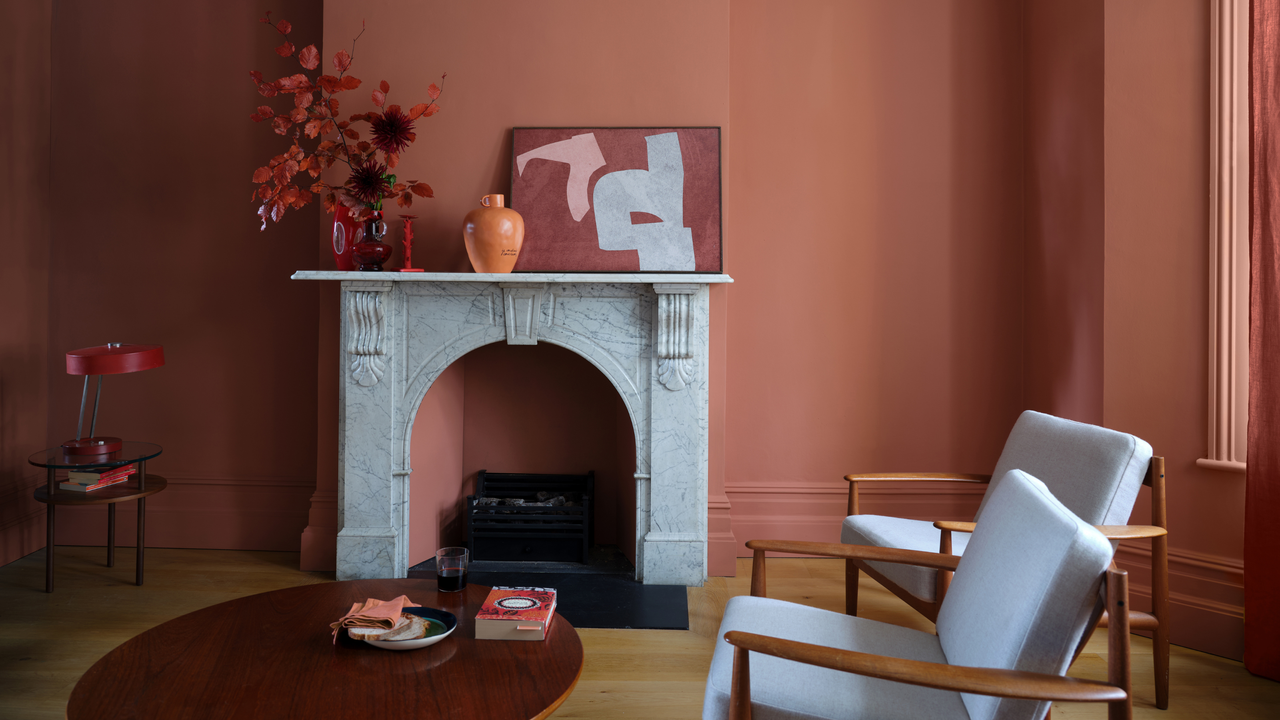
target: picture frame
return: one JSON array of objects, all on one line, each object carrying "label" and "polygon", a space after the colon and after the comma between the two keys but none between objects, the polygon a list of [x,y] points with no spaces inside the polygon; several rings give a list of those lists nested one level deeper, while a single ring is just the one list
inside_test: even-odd
[{"label": "picture frame", "polygon": [[513,272],[716,273],[722,272],[722,236],[721,135],[719,127],[677,127],[547,128],[513,127],[511,207],[524,218],[525,238]]}]

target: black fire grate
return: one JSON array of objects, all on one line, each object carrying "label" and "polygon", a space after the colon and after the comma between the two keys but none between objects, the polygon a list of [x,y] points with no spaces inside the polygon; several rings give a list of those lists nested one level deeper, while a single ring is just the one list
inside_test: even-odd
[{"label": "black fire grate", "polygon": [[476,494],[466,497],[466,517],[467,545],[474,560],[527,560],[586,563],[593,539],[592,502],[594,487],[594,471],[582,475],[494,473],[481,470],[478,475]]}]

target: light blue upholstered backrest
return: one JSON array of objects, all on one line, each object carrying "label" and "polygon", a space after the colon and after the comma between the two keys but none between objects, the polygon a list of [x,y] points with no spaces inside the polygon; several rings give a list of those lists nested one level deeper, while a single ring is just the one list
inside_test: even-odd
[{"label": "light blue upholstered backrest", "polygon": [[[1099,589],[1114,551],[1104,536],[1060,503],[1042,482],[1019,470],[1011,470],[989,491],[986,509],[961,560],[939,614],[936,630],[949,664],[1012,669],[1064,675],[1080,639],[1100,608]],[[972,720],[1037,717],[1045,707],[1033,701],[964,694],[963,698]]]},{"label": "light blue upholstered backrest", "polygon": [[1041,480],[1059,501],[1083,520],[1093,525],[1121,525],[1127,522],[1152,456],[1152,447],[1137,437],[1105,428],[1064,419],[1032,411],[1024,411],[1011,432],[992,476],[992,485],[979,508],[976,519],[984,519],[991,492],[1009,470],[1019,469]]}]

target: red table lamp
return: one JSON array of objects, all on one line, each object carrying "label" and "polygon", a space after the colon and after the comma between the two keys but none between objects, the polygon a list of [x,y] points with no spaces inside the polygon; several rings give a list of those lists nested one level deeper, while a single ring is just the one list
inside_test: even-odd
[{"label": "red table lamp", "polygon": [[[85,375],[76,439],[61,444],[65,453],[71,455],[102,455],[117,451],[122,448],[122,439],[114,437],[96,437],[95,431],[102,386],[102,376],[106,374],[120,374],[152,369],[164,365],[163,346],[112,343],[106,345],[90,347],[67,352],[67,374]],[[83,425],[90,375],[98,375],[98,381],[89,437],[83,437]]]}]

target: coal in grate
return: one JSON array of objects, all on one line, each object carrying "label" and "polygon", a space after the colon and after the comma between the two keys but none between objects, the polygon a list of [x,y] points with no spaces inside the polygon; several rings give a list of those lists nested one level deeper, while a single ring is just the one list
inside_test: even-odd
[{"label": "coal in grate", "polygon": [[476,494],[465,498],[467,545],[474,560],[573,562],[586,563],[593,538],[592,504],[594,490],[594,471],[581,475],[497,473],[481,470],[478,475]]}]

